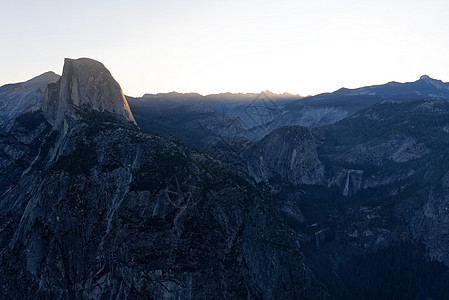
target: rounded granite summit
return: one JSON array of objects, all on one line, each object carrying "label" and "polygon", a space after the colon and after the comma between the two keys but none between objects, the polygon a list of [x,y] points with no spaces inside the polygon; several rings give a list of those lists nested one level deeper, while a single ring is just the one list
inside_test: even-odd
[{"label": "rounded granite summit", "polygon": [[[87,108],[99,111],[112,113],[117,115],[125,120],[135,123],[135,121],[123,92],[120,86],[103,64],[92,59],[87,58],[71,59],[66,57],[61,78],[54,87],[49,87],[43,104],[43,108],[44,112],[54,112],[46,117],[57,126],[62,124],[67,114],[73,112],[73,108]],[[47,106],[58,106],[52,108]]]}]

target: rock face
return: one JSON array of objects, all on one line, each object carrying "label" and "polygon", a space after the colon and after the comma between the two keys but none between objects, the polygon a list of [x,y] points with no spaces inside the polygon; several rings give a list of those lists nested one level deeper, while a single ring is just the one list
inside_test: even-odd
[{"label": "rock face", "polygon": [[[324,299],[330,296],[307,265],[298,241],[283,221],[273,197],[245,175],[205,155],[148,133],[143,133],[134,125],[123,101],[119,87],[100,64],[84,59],[80,61],[67,60],[61,80],[47,88],[47,95],[41,109],[18,116],[9,132],[0,133],[0,234],[0,298],[14,298],[101,299],[106,298],[143,299]],[[117,98],[108,100],[106,93]]]},{"label": "rock face", "polygon": [[47,72],[25,82],[14,84],[10,84],[0,87],[0,130],[8,128],[20,114],[38,105],[42,100],[47,84],[55,82],[59,80],[60,76],[52,72]]},{"label": "rock face", "polygon": [[[338,299],[416,298],[438,298],[448,294],[449,262],[448,216],[449,204],[449,176],[447,170],[449,135],[449,99],[432,98],[406,102],[388,101],[376,104],[332,125],[312,128],[295,126],[279,128],[240,153],[246,161],[245,170],[258,181],[264,181],[270,186],[277,199],[281,214],[301,242],[306,256],[311,262],[312,268]],[[394,278],[391,274],[408,274],[413,282],[419,282],[419,287],[410,286],[408,279]],[[235,155],[237,147],[228,147],[230,153]],[[418,267],[410,271],[410,260]],[[234,167],[241,167],[240,163],[234,163]]]},{"label": "rock face", "polygon": [[[449,100],[436,98],[406,102],[386,101],[367,108],[335,124],[311,129],[317,141],[317,156],[326,168],[325,179],[320,186],[274,187],[280,202],[303,212],[295,217],[286,211],[291,227],[303,241],[303,250],[312,263],[312,268],[338,299],[414,298],[418,297],[429,298],[444,297],[448,292],[447,284],[449,260],[448,218],[449,200],[447,160]],[[413,278],[412,282],[420,282],[420,288],[412,287],[406,280],[391,278],[391,274],[407,274]],[[411,261],[420,268],[409,269]],[[360,277],[365,280],[353,280]],[[432,270],[440,270],[435,274]]]},{"label": "rock face", "polygon": [[[340,299],[442,299],[449,295],[449,217],[449,173],[447,169],[449,137],[449,99],[434,98],[411,101],[413,97],[435,92],[445,95],[448,85],[425,76],[411,84],[390,83],[386,85],[352,90],[343,89],[329,95],[320,95],[316,103],[301,104],[302,114],[290,113],[273,105],[266,107],[261,104],[247,109],[244,118],[231,119],[228,107],[220,112],[201,103],[182,105],[183,97],[158,112],[158,106],[135,104],[140,108],[138,121],[146,119],[149,132],[166,119],[157,132],[174,139],[189,135],[187,141],[208,143],[205,151],[221,161],[182,145],[140,130],[135,124],[119,86],[101,63],[86,59],[66,60],[63,76],[56,84],[45,76],[34,84],[1,87],[4,96],[17,91],[38,91],[34,100],[10,107],[8,130],[0,129],[0,298],[39,298],[260,299],[322,299],[331,296]],[[309,128],[295,126],[278,128],[260,140],[264,132],[277,128],[283,122],[307,122],[311,126],[347,116],[344,107],[354,104],[367,105],[396,94],[399,101],[382,101],[332,125]],[[45,92],[42,83],[49,80],[43,103],[31,109]],[[327,102],[340,103],[336,110],[323,107]],[[251,118],[257,113],[260,119]]]},{"label": "rock face", "polygon": [[449,228],[449,191],[447,187],[440,189],[430,188],[413,197],[408,198],[405,202],[398,206],[396,210],[399,216],[403,217],[409,224],[410,232],[413,238],[423,241],[427,246],[431,258],[443,262],[449,266],[449,240],[448,236]]},{"label": "rock face", "polygon": [[257,181],[268,181],[272,179],[289,182],[296,185],[301,184],[319,184],[323,183],[324,177],[324,168],[319,159],[317,154],[315,141],[309,129],[308,128],[296,126],[297,127],[285,127],[275,130],[260,141],[245,153],[248,162],[247,167],[248,173],[254,177]]},{"label": "rock face", "polygon": [[61,79],[56,84],[48,86],[42,106],[42,110],[48,121],[58,127],[64,126],[67,117],[74,114],[75,110],[86,109],[96,110],[102,112],[108,112],[119,116],[125,120],[130,121],[135,123],[134,119],[120,86],[114,79],[108,70],[101,63],[87,58],[73,59],[66,58]]}]

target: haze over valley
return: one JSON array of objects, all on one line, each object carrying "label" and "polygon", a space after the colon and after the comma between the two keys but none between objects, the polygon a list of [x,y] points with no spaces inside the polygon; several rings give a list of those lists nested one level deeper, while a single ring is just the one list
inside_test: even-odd
[{"label": "haze over valley", "polygon": [[65,59],[62,76],[49,71],[25,82],[0,86],[0,163],[1,246],[0,253],[0,295],[4,298],[73,298],[238,299],[320,299],[441,298],[449,294],[447,283],[449,277],[448,200],[449,84],[425,75],[413,82],[344,89],[309,97],[265,91],[258,94],[219,94],[204,96],[193,93],[146,94],[139,98],[125,96],[120,86],[103,64],[88,58]]}]

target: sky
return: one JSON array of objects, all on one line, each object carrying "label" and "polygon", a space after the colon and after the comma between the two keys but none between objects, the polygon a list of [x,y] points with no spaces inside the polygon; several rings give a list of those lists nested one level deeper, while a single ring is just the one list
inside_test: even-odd
[{"label": "sky", "polygon": [[24,81],[47,71],[62,72],[64,58],[88,57],[103,62],[128,96],[140,96],[144,94],[175,91],[207,94],[223,92],[259,92],[267,89],[277,93],[288,92],[305,96],[334,91],[342,87],[353,88],[392,81],[404,82],[417,80],[423,74],[449,82],[449,1],[435,0],[375,0],[311,0],[307,1],[295,0],[260,1],[248,0],[158,0],[119,0],[39,0],[0,0],[0,85]]}]

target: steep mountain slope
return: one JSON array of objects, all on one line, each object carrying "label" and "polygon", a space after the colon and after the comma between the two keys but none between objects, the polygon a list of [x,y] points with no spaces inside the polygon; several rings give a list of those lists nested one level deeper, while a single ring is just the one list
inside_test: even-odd
[{"label": "steep mountain slope", "polygon": [[5,86],[0,87],[0,129],[5,129],[9,127],[17,116],[35,106],[40,102],[44,93],[47,84],[56,82],[60,76],[52,72],[48,72],[22,83],[3,85]]},{"label": "steep mountain slope", "polygon": [[289,228],[284,225],[272,196],[241,173],[190,149],[139,130],[127,108],[126,99],[120,95],[115,82],[98,62],[83,60],[66,60],[62,77],[57,83],[49,86],[40,110],[30,111],[18,117],[9,131],[0,135],[0,260],[0,294],[2,298],[73,298],[228,299],[326,299],[329,295],[306,265],[298,241]]},{"label": "steep mountain slope", "polygon": [[[2,298],[118,298],[191,299],[320,299],[332,296],[341,299],[382,299],[445,298],[449,293],[449,221],[448,216],[449,196],[449,102],[446,98],[447,84],[424,76],[415,83],[395,83],[352,90],[345,89],[291,103],[272,102],[263,95],[253,101],[227,106],[220,103],[230,95],[221,95],[215,108],[206,105],[199,95],[172,95],[168,98],[132,99],[129,107],[118,84],[102,64],[88,59],[67,60],[59,82],[50,73],[31,84],[1,87],[4,99],[18,99],[19,95],[34,95],[16,103],[8,101],[8,126],[0,129],[0,294]],[[203,150],[218,160],[179,144],[177,139]],[[278,127],[287,124],[302,124],[313,127],[290,126]],[[441,97],[420,99],[429,95]]]},{"label": "steep mountain slope", "polygon": [[449,224],[445,212],[448,205],[447,196],[447,162],[449,158],[447,150],[449,143],[449,99],[429,99],[403,103],[388,102],[375,105],[324,130],[322,144],[319,150],[320,156],[328,167],[329,172],[333,178],[338,178],[338,174],[353,172],[360,174],[358,182],[354,182],[351,177],[347,177],[350,192],[355,193],[370,194],[362,190],[380,190],[384,196],[377,195],[377,202],[391,198],[396,200],[394,208],[396,216],[408,223],[408,233],[415,239],[423,241],[427,246],[431,257],[443,262],[449,266],[449,240],[446,233]]},{"label": "steep mountain slope", "polygon": [[[248,156],[250,166],[263,167],[273,191],[277,196],[284,218],[302,242],[306,257],[319,277],[330,289],[332,294],[342,299],[417,298],[444,298],[449,292],[447,281],[449,277],[449,240],[447,235],[449,223],[447,216],[449,189],[448,191],[449,99],[434,98],[407,102],[381,102],[335,124],[311,129],[307,140],[303,138],[307,129],[300,127],[286,127],[276,130],[250,148],[264,149],[259,156]],[[324,169],[322,181],[302,182],[294,179],[298,169],[284,167],[291,163],[292,151],[286,153],[284,145],[290,145],[297,150],[296,158],[305,162],[311,158],[320,163]],[[302,141],[302,148],[293,146],[298,139]],[[313,169],[305,163],[304,173]],[[250,172],[257,180],[261,173]],[[269,163],[260,163],[261,157],[266,161],[269,154]],[[316,141],[316,147],[310,141]]]},{"label": "steep mountain slope", "polygon": [[[418,161],[428,160],[435,164],[437,158],[445,155],[445,148],[449,141],[448,131],[449,102],[445,99],[435,98],[402,103],[396,102],[384,102],[370,107],[349,118],[330,126],[315,129],[314,133],[320,142],[319,153],[321,158],[334,166],[341,165],[351,166],[355,168],[362,166],[366,169],[369,165],[369,173],[377,176],[390,169],[394,172],[401,170],[408,173]],[[440,168],[437,164],[435,169],[428,169],[427,172],[437,172]],[[371,183],[367,181],[364,187],[369,187]]]},{"label": "steep mountain slope", "polygon": [[315,142],[309,128],[302,127],[283,127],[272,132],[245,152],[248,173],[258,181],[268,181],[272,180],[290,182],[295,185],[300,184],[319,184],[323,182],[324,178],[324,168],[318,158]]}]

